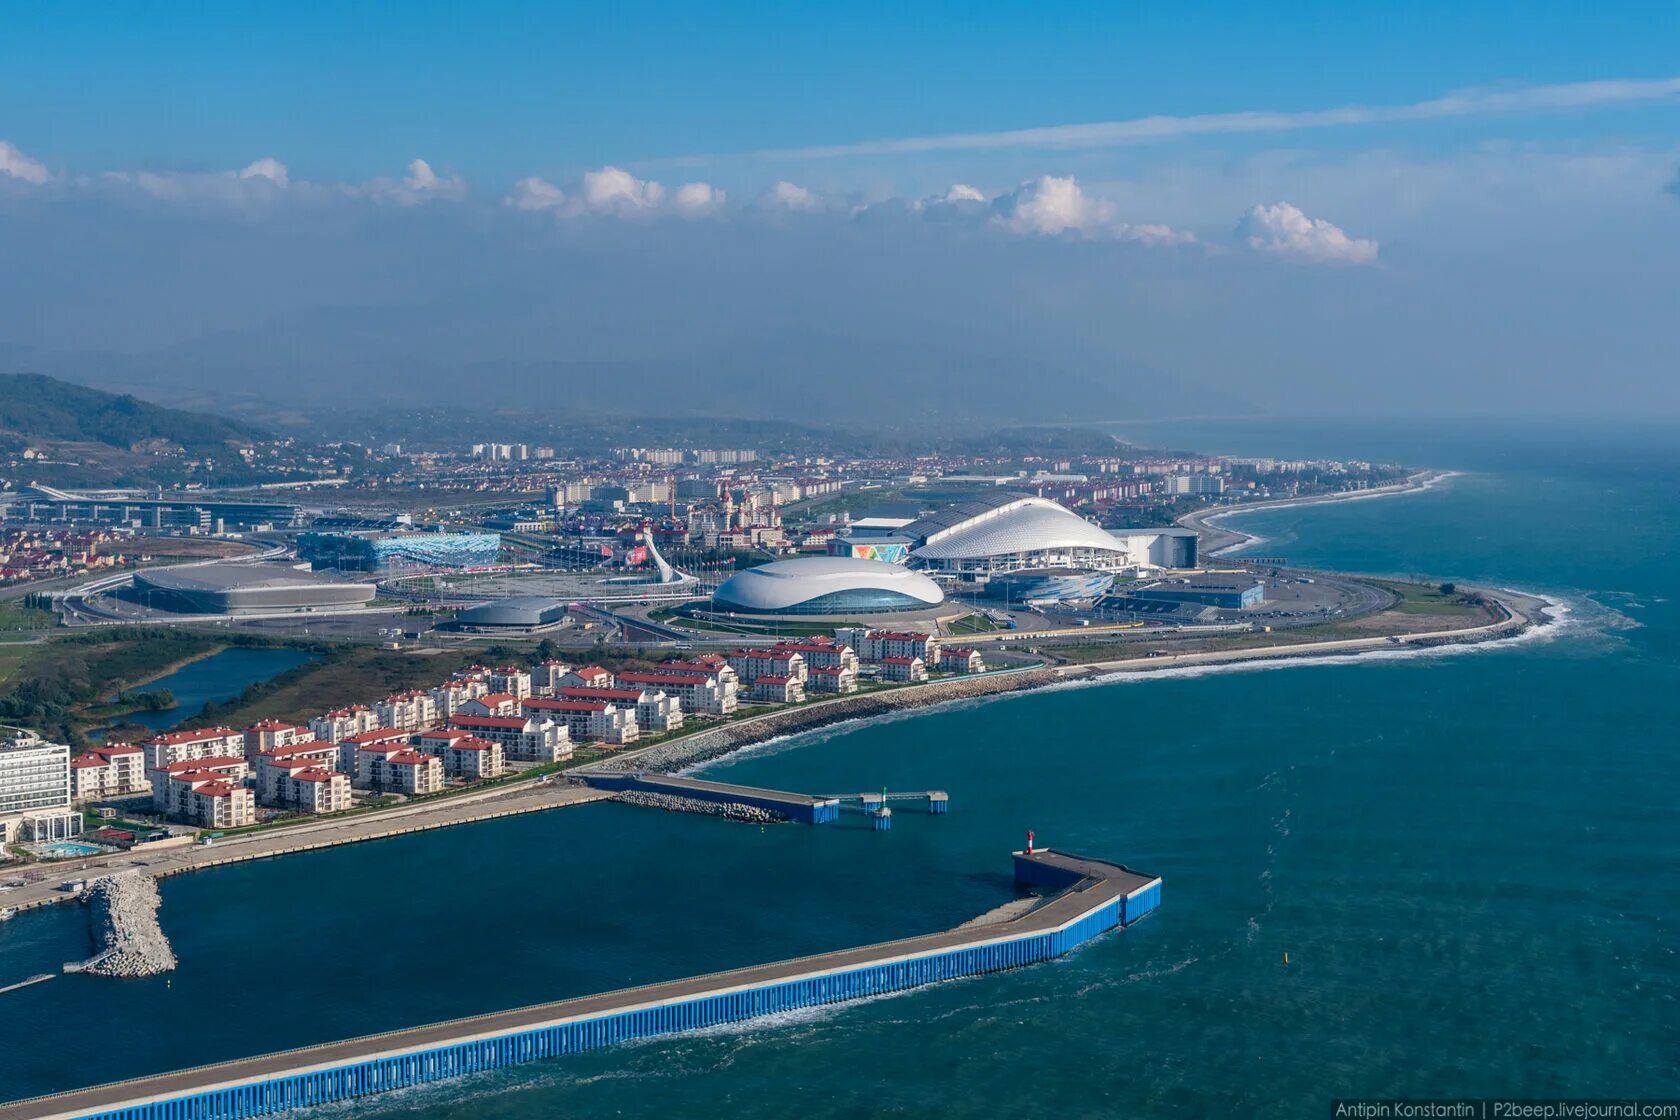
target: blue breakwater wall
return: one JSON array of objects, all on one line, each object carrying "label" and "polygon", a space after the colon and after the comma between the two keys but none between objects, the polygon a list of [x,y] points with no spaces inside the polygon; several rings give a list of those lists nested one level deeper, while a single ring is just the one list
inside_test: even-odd
[{"label": "blue breakwater wall", "polygon": [[[692,997],[412,1052],[82,1115],[81,1120],[237,1120],[361,1097],[632,1041],[741,1021],[792,1010],[841,1002],[942,981],[1021,967],[1060,956],[1103,933],[1138,920],[1160,904],[1159,880],[1126,897],[1110,900],[1060,929],[759,986]],[[300,1067],[309,1063],[306,1051],[298,1055]]]}]

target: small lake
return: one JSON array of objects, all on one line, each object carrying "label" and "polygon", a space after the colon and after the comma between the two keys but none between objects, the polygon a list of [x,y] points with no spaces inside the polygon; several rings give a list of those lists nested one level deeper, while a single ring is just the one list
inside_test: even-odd
[{"label": "small lake", "polygon": [[208,702],[222,703],[238,697],[248,685],[268,680],[311,659],[307,652],[291,649],[229,648],[185,666],[175,672],[132,691],[137,692],[170,691],[177,704],[165,710],[137,712],[120,717],[120,722],[143,725],[156,731],[166,730],[201,713]]}]

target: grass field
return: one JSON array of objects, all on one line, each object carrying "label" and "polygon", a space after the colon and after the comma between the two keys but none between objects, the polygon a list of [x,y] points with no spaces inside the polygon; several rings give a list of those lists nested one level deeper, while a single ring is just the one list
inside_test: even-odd
[{"label": "grass field", "polygon": [[1485,608],[1478,603],[1466,600],[1458,594],[1442,594],[1439,588],[1409,583],[1371,580],[1367,581],[1395,594],[1400,601],[1389,610],[1404,614],[1465,618],[1485,614]]},{"label": "grass field", "polygon": [[16,602],[0,602],[0,631],[30,631],[51,629],[57,625],[56,615],[50,610],[25,607]]},{"label": "grass field", "polygon": [[955,620],[948,627],[950,633],[954,635],[963,634],[976,634],[996,632],[999,626],[984,614],[974,613]]}]

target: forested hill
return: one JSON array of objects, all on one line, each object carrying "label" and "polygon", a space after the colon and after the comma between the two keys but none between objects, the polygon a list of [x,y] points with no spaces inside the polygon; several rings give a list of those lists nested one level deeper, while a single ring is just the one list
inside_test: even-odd
[{"label": "forested hill", "polygon": [[38,374],[0,374],[0,430],[37,441],[93,442],[126,449],[150,441],[166,441],[190,450],[250,442],[259,432],[215,415],[166,408],[131,396],[108,393]]}]

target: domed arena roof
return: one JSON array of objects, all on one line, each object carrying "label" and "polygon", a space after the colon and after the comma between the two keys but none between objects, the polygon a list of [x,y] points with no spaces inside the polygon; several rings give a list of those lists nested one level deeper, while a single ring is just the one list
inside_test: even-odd
[{"label": "domed arena roof", "polygon": [[1055,502],[1035,497],[1026,497],[943,528],[925,538],[927,542],[912,552],[913,559],[936,560],[985,557],[1045,550],[1089,549],[1120,553],[1126,548],[1109,533]]},{"label": "domed arena roof", "polygon": [[940,605],[945,598],[938,585],[926,576],[896,565],[870,560],[842,557],[809,557],[770,563],[735,574],[715,591],[712,605],[719,610],[749,613],[838,615],[881,613],[924,609]]}]

